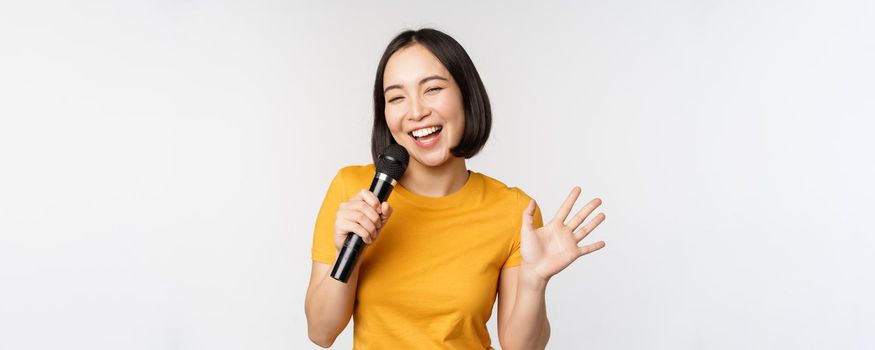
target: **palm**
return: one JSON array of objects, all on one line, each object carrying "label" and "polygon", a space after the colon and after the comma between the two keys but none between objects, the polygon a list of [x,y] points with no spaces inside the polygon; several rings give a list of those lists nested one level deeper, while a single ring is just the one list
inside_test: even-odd
[{"label": "palm", "polygon": [[539,278],[547,279],[561,271],[581,256],[604,247],[604,242],[600,241],[586,246],[578,246],[578,243],[600,224],[606,218],[601,212],[586,225],[578,228],[589,215],[601,204],[601,200],[597,198],[591,201],[583,208],[566,224],[565,221],[580,193],[580,189],[575,187],[552,220],[540,228],[533,227],[534,201],[524,210],[521,234],[521,253],[524,266],[537,274]]}]

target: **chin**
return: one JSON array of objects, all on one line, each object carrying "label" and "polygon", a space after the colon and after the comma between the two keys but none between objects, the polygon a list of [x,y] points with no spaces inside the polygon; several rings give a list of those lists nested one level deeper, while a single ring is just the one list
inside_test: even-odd
[{"label": "chin", "polygon": [[452,157],[452,156],[448,149],[446,149],[436,152],[433,151],[426,154],[420,154],[416,153],[412,155],[412,158],[422,165],[430,167],[435,167],[440,166],[448,162]]}]

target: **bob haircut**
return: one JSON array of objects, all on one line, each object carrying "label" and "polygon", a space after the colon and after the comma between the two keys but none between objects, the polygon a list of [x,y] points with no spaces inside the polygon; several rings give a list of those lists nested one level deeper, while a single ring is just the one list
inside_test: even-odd
[{"label": "bob haircut", "polygon": [[491,106],[483,83],[469,55],[457,41],[445,33],[429,28],[424,28],[415,31],[409,30],[402,32],[389,43],[379,63],[374,84],[374,117],[371,142],[371,151],[374,163],[376,164],[380,153],[390,144],[397,143],[391,134],[385,119],[385,97],[383,89],[385,68],[390,57],[397,51],[417,43],[423,45],[444,65],[460,88],[464,113],[464,131],[459,144],[450,150],[453,156],[470,158],[477,154],[484,146],[489,136],[491,128]]}]

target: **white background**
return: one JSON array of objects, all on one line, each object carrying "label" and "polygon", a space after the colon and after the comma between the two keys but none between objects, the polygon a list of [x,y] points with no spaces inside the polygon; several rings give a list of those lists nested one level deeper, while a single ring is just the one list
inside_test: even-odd
[{"label": "white background", "polygon": [[[303,349],[314,347],[307,338],[303,302],[309,273],[311,236],[316,213],[332,176],[343,165],[368,163],[374,70],[387,42],[403,29],[431,26],[451,34],[468,49],[486,84],[494,109],[493,137],[468,167],[523,189],[539,201],[548,219],[572,186],[582,185],[585,197],[601,196],[608,219],[587,241],[605,239],[608,247],[579,261],[550,281],[547,303],[553,331],[549,349],[867,349],[875,347],[875,254],[873,133],[875,129],[875,4],[864,1],[664,1],[624,0],[566,3],[450,2],[320,3],[181,1],[33,2],[7,0],[0,5],[0,303],[0,349]],[[334,347],[351,348],[349,327]]]}]

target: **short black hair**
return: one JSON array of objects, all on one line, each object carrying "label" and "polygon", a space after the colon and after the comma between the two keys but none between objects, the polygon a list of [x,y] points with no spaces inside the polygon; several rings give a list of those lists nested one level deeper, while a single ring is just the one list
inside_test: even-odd
[{"label": "short black hair", "polygon": [[459,144],[450,150],[453,156],[471,158],[483,148],[489,136],[491,128],[491,106],[483,83],[470,57],[461,45],[449,35],[429,27],[417,30],[407,30],[396,36],[388,45],[378,65],[374,87],[374,117],[371,144],[372,155],[375,165],[381,151],[390,144],[396,143],[389,130],[385,117],[385,97],[383,88],[385,68],[390,57],[397,51],[417,43],[422,45],[438,59],[451,74],[461,91],[465,122],[463,134]]}]

